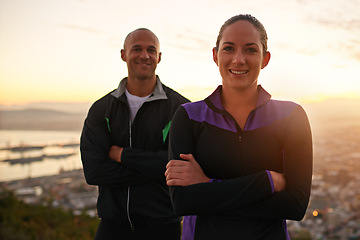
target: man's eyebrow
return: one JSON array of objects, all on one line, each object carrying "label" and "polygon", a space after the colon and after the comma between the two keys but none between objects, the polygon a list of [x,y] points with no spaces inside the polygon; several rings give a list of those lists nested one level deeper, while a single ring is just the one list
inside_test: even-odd
[{"label": "man's eyebrow", "polygon": [[140,45],[135,45],[131,46],[131,48],[137,48],[142,46]]},{"label": "man's eyebrow", "polygon": [[[130,47],[133,48],[139,48],[140,46],[140,48],[144,46],[140,45],[136,44],[138,45],[134,45]],[[157,49],[157,47],[153,45],[151,45],[146,48]]]}]

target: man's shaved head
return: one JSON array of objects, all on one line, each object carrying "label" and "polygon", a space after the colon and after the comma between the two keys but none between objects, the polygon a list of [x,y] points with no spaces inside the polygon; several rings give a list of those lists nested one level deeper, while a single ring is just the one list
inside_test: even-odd
[{"label": "man's shaved head", "polygon": [[128,41],[132,38],[133,34],[138,32],[141,31],[146,31],[152,34],[156,40],[159,47],[160,44],[158,39],[156,35],[150,30],[146,28],[139,28],[129,33],[126,37],[124,41],[123,49],[124,47],[124,50],[126,46]]}]

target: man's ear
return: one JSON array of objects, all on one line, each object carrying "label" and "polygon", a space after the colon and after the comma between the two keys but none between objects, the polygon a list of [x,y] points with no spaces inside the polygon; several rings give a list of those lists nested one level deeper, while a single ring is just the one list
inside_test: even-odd
[{"label": "man's ear", "polygon": [[124,48],[123,50],[122,48],[120,52],[121,56],[121,58],[125,63],[126,61],[126,56]]},{"label": "man's ear", "polygon": [[213,60],[216,64],[218,67],[218,59],[217,54],[217,50],[215,47],[212,49],[213,55]]},{"label": "man's ear", "polygon": [[160,51],[159,55],[157,64],[158,63],[160,63],[161,59],[161,57],[162,53]]},{"label": "man's ear", "polygon": [[267,51],[263,58],[263,60],[262,64],[261,69],[265,68],[268,64],[270,60],[271,56],[270,52],[268,51]]}]

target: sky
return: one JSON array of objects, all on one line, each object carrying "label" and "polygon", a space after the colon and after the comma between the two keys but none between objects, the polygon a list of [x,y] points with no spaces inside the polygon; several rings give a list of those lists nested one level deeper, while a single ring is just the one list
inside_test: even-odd
[{"label": "sky", "polygon": [[119,56],[125,36],[131,31],[140,27],[147,27],[159,37],[162,59],[156,71],[162,82],[194,101],[206,98],[222,81],[216,65],[212,59],[212,52],[219,29],[228,18],[241,13],[249,13],[259,19],[266,28],[269,40],[268,45],[271,56],[270,64],[260,72],[259,83],[277,99],[283,99],[301,102],[319,101],[332,98],[360,99],[360,0],[259,0],[255,1],[235,0],[184,0],[180,1],[158,0],[36,0],[0,0],[0,105],[15,105],[39,102],[93,102],[117,87],[120,80],[127,75],[126,65]]}]

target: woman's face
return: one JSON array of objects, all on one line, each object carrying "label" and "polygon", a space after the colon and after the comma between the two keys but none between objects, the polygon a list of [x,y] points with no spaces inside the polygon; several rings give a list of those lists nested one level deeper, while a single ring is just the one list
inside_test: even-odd
[{"label": "woman's face", "polygon": [[251,23],[245,20],[241,20],[226,27],[220,41],[218,50],[213,49],[213,58],[219,69],[221,76],[222,76],[223,88],[230,88],[243,91],[249,88],[257,86],[257,80],[261,69],[265,67],[268,63],[270,58],[270,53],[268,52],[264,55],[259,32]]}]

